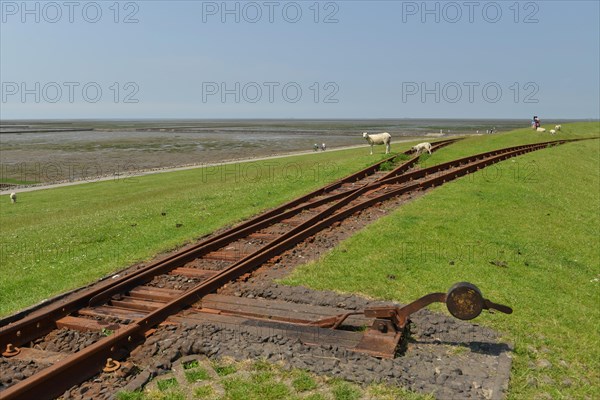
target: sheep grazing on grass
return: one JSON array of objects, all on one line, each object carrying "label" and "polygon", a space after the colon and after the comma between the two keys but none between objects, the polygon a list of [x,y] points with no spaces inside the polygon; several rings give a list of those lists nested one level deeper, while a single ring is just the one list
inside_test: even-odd
[{"label": "sheep grazing on grass", "polygon": [[546,130],[545,128],[539,127],[535,130],[538,132],[545,132]]},{"label": "sheep grazing on grass", "polygon": [[556,134],[556,130],[553,129],[548,132],[551,134]]},{"label": "sheep grazing on grass", "polygon": [[9,197],[10,197],[11,203],[15,204],[17,200],[17,196],[16,193],[12,192]]},{"label": "sheep grazing on grass", "polygon": [[428,153],[431,154],[432,145],[428,142],[423,142],[412,147],[412,151],[420,154],[423,150],[427,150]]},{"label": "sheep grazing on grass", "polygon": [[561,125],[556,125],[554,129],[554,130],[558,132],[559,131],[563,128],[562,127]]},{"label": "sheep grazing on grass", "polygon": [[386,154],[390,153],[391,135],[387,132],[376,134],[369,134],[364,131],[363,136],[371,146],[371,156],[373,153],[373,145],[381,145],[386,144]]}]

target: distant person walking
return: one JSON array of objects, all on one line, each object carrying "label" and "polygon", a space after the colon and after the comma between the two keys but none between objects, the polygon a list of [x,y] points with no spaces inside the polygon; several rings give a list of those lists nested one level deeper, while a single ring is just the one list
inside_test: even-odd
[{"label": "distant person walking", "polygon": [[322,151],[325,151],[326,149],[326,144],[324,143],[322,143],[321,147]]},{"label": "distant person walking", "polygon": [[313,147],[313,149],[315,152],[318,151],[319,147],[319,145],[315,143]]}]

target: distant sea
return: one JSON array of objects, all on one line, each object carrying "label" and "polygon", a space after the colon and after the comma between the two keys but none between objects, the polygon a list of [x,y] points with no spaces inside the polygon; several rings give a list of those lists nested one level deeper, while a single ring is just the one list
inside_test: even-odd
[{"label": "distant sea", "polygon": [[[448,119],[318,120],[155,120],[133,121],[3,121],[0,125],[0,182],[58,182],[112,175],[116,170],[136,171],[192,165],[198,165],[236,160],[313,151],[315,145],[325,144],[328,150],[352,146],[368,146],[361,133],[389,132],[392,136],[392,152],[405,147],[395,144],[403,140],[419,140],[429,134],[427,140],[435,140],[440,133],[454,135],[484,134],[490,130],[498,132],[529,127],[529,119],[518,120]],[[384,148],[377,148],[376,152],[383,152]],[[541,121],[549,124],[554,121]]]},{"label": "distant sea", "polygon": [[[477,132],[484,133],[492,128],[499,132],[529,126],[530,116],[522,119],[407,119],[307,120],[298,119],[280,120],[254,120],[242,119],[220,120],[141,120],[137,121],[115,120],[92,120],[0,121],[0,133],[10,133],[72,131],[77,132],[93,130],[142,131],[217,133],[255,133],[302,134],[339,134],[346,135],[367,132],[379,132],[386,131],[393,135],[410,136],[417,136],[429,133],[449,132],[453,134],[472,134]],[[542,119],[542,123],[563,123],[568,121],[546,121]]]}]

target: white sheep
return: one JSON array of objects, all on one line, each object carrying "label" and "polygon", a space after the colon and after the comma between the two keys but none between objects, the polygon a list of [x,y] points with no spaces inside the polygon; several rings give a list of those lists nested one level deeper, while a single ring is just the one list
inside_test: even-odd
[{"label": "white sheep", "polygon": [[548,132],[551,134],[556,134],[556,130],[553,129]]},{"label": "white sheep", "polygon": [[16,203],[17,200],[17,196],[15,192],[12,192],[9,197],[10,197],[11,203]]},{"label": "white sheep", "polygon": [[539,127],[535,130],[538,132],[545,132],[546,130],[545,128]]},{"label": "white sheep", "polygon": [[560,131],[562,127],[560,124],[558,125],[556,125],[554,129],[556,130],[554,131]]},{"label": "white sheep", "polygon": [[371,156],[373,153],[373,145],[379,145],[386,144],[386,154],[390,153],[391,135],[387,132],[376,134],[369,134],[364,131],[363,136],[371,146]]},{"label": "white sheep", "polygon": [[428,153],[431,154],[432,145],[428,142],[423,142],[412,147],[412,151],[420,154],[423,150],[427,150]]}]

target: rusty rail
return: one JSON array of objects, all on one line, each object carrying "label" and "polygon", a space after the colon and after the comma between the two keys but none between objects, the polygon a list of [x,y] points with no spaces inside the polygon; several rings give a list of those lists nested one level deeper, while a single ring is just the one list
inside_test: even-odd
[{"label": "rusty rail", "polygon": [[[326,218],[321,217],[309,226],[305,223],[296,229],[274,241],[264,248],[234,264],[134,323],[108,337],[44,370],[30,378],[14,385],[1,394],[7,399],[28,398],[48,398],[60,395],[67,388],[98,372],[108,358],[119,359],[129,352],[135,345],[144,340],[144,333],[164,320],[169,316],[192,304],[227,283],[250,271],[275,256],[330,225],[372,205],[407,192],[420,190],[441,184],[505,159],[554,145],[562,144],[572,140],[562,140],[498,150],[424,169],[413,173],[412,178],[417,179],[432,175],[438,175],[416,183],[410,183],[341,210],[350,202],[343,198],[329,210]],[[397,184],[401,177],[390,177],[383,181],[367,185],[367,189],[376,189],[387,184]],[[451,172],[443,173],[444,168],[459,168]],[[359,199],[358,190],[349,195]],[[470,163],[465,166],[459,166],[461,161]],[[494,307],[493,303],[485,303],[489,307]],[[12,335],[18,337],[18,332]],[[178,258],[173,256],[170,260]]]},{"label": "rusty rail", "polygon": [[[245,222],[239,224],[219,234],[204,240],[189,248],[152,263],[134,272],[115,279],[107,280],[103,283],[81,293],[70,300],[60,301],[47,307],[41,312],[33,312],[29,315],[4,327],[0,327],[0,349],[5,349],[8,344],[19,346],[45,334],[55,328],[55,321],[83,307],[100,303],[114,294],[140,284],[156,275],[172,269],[181,264],[217,249],[226,244],[236,240],[277,221],[287,218],[303,209],[300,205],[316,197],[332,191],[347,183],[355,182],[373,174],[378,171],[382,164],[393,160],[398,156],[391,156],[357,172],[328,185],[261,214]],[[418,161],[418,157],[413,157],[389,173],[385,177],[403,173]],[[347,191],[304,206],[313,207],[342,198],[352,191]],[[449,139],[433,143],[433,152],[460,139]],[[410,150],[401,154],[410,155]]]},{"label": "rusty rail", "polygon": [[[346,202],[357,197],[365,191],[371,184],[366,184],[358,188],[348,190],[342,193],[332,195],[317,201],[291,208],[279,207],[280,212],[276,214],[269,213],[269,217],[252,224],[244,224],[242,228],[237,227],[236,231],[229,235],[223,236],[212,242],[205,248],[199,247],[193,255],[187,254],[182,258],[175,261],[184,262],[215,249],[238,238],[244,237],[252,232],[288,218],[306,209],[313,208],[338,200]],[[157,274],[167,271],[172,265],[158,265],[137,274],[129,279],[98,294],[91,298],[89,304],[93,306],[101,303],[114,294],[139,284]],[[418,161],[418,155],[411,158],[378,180],[388,179],[400,176]],[[298,232],[315,221],[328,215],[336,209],[330,207],[310,220],[293,229],[292,232]],[[452,143],[456,140],[449,140],[442,142],[437,142],[432,149],[433,152]],[[272,245],[279,242],[289,236],[289,232],[269,244]],[[328,187],[338,187],[342,185],[335,184]],[[294,201],[287,204],[299,204]],[[410,151],[403,153],[409,155]],[[384,162],[392,160],[388,159]]]}]

